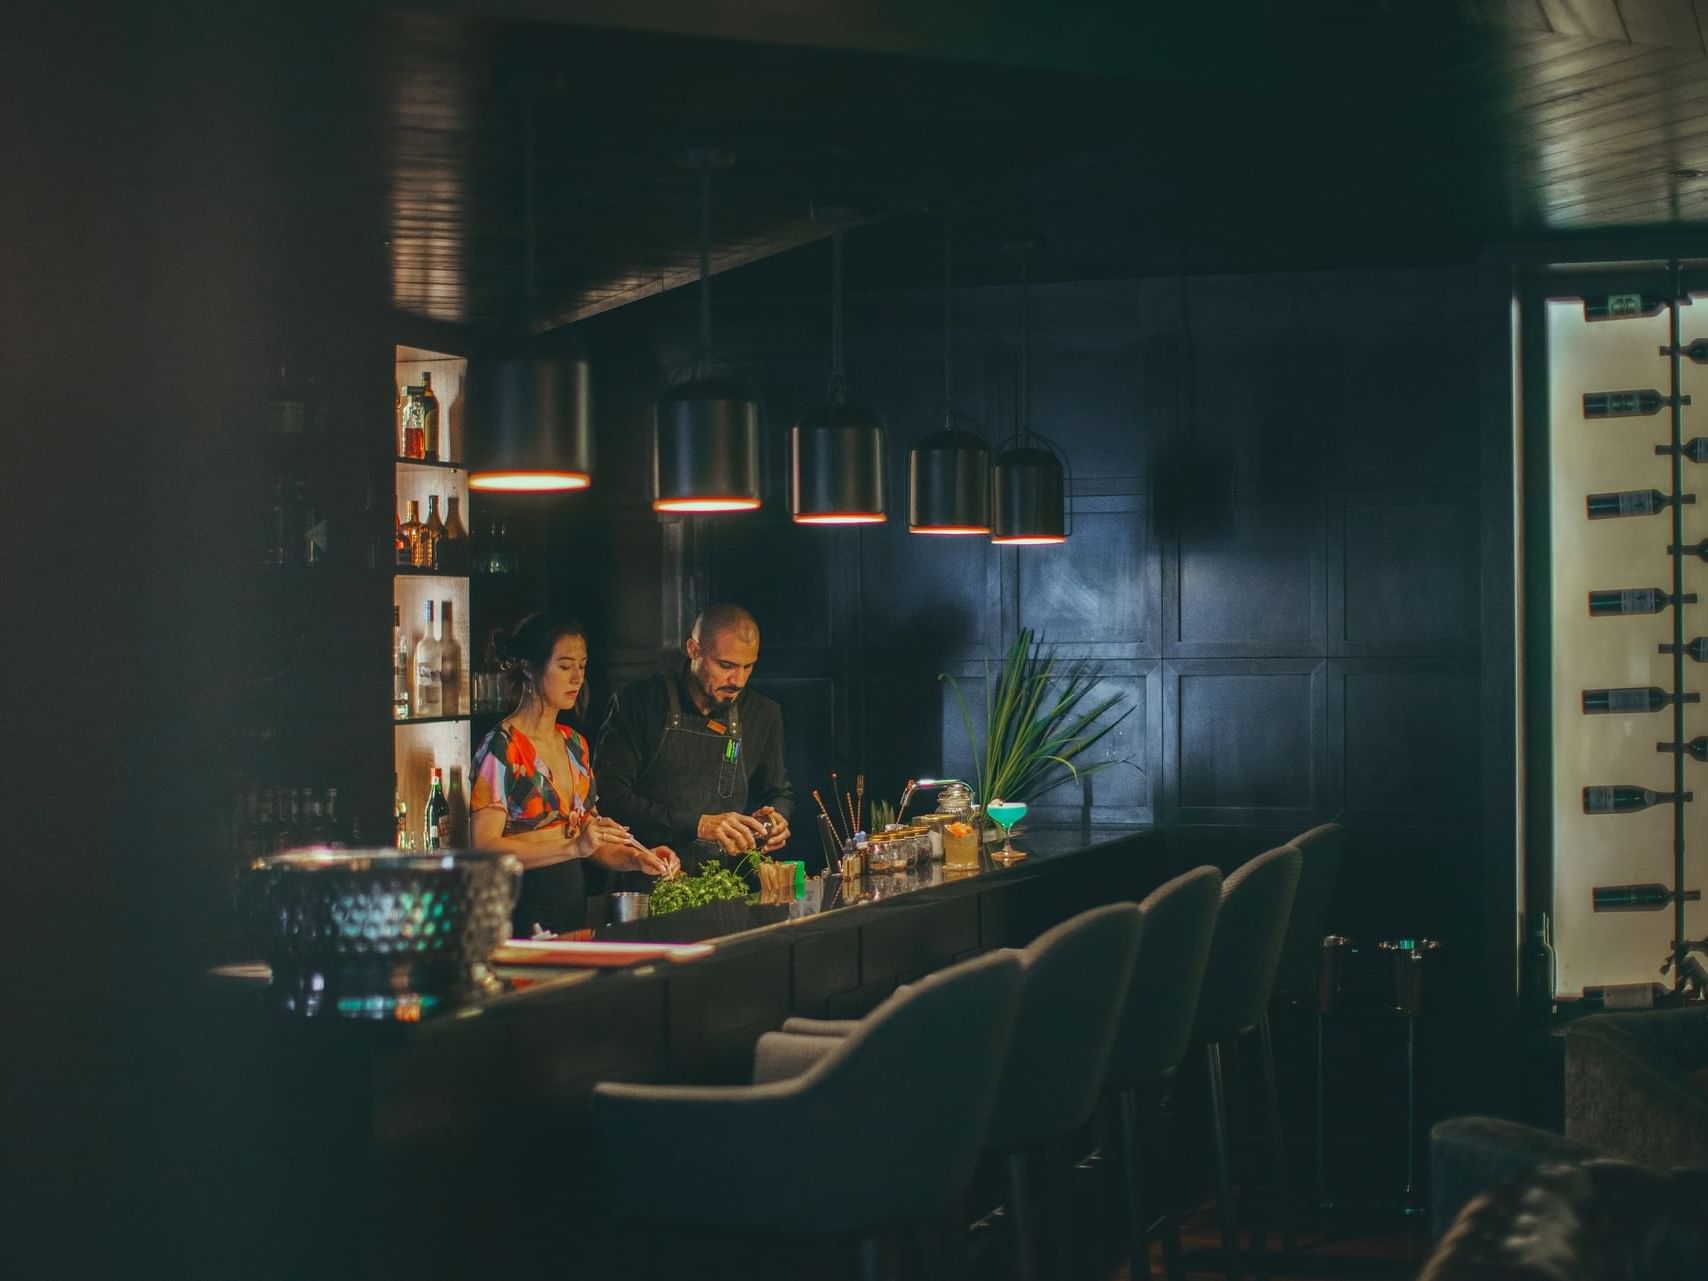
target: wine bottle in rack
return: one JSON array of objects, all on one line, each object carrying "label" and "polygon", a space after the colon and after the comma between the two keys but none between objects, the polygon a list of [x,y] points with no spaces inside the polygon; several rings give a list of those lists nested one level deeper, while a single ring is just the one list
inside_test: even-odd
[{"label": "wine bottle in rack", "polygon": [[1657,742],[1655,749],[1659,752],[1691,756],[1697,760],[1708,763],[1708,736],[1698,736],[1686,742]]},{"label": "wine bottle in rack", "polygon": [[[1587,322],[1656,316],[1668,307],[1671,300],[1666,294],[1645,291],[1634,293],[1616,293],[1584,297],[1584,315]],[[1678,300],[1683,305],[1689,305],[1691,299],[1686,295]]]},{"label": "wine bottle in rack", "polygon": [[1587,714],[1636,713],[1654,712],[1675,703],[1696,703],[1702,696],[1694,691],[1672,696],[1658,686],[1587,689],[1582,692],[1582,710]]},{"label": "wine bottle in rack", "polygon": [[1708,462],[1708,438],[1696,437],[1680,446],[1675,447],[1669,444],[1659,444],[1654,447],[1656,455],[1668,456],[1678,454],[1698,464]]},{"label": "wine bottle in rack", "polygon": [[1685,346],[1676,348],[1665,346],[1659,348],[1659,354],[1663,356],[1669,356],[1675,353],[1697,364],[1708,364],[1708,338],[1700,338]]},{"label": "wine bottle in rack", "polygon": [[1595,912],[1659,911],[1669,906],[1675,901],[1701,901],[1701,890],[1686,890],[1676,893],[1661,883],[1626,884],[1592,887],[1592,907]]},{"label": "wine bottle in rack", "polygon": [[[1685,644],[1682,649],[1686,656],[1697,662],[1708,662],[1708,637],[1697,637]],[[1668,654],[1679,652],[1680,647],[1669,643],[1661,643],[1658,647],[1659,653]]]},{"label": "wine bottle in rack", "polygon": [[[1673,506],[1674,498],[1657,489],[1646,489],[1589,494],[1586,499],[1587,515],[1590,520],[1613,518],[1656,515]],[[1682,494],[1676,501],[1681,505],[1695,504],[1695,494]]]},{"label": "wine bottle in rack", "polygon": [[1591,617],[1633,616],[1659,613],[1670,605],[1696,603],[1696,593],[1684,593],[1676,598],[1659,588],[1593,590],[1588,595],[1588,606]]},{"label": "wine bottle in rack", "polygon": [[1672,803],[1679,800],[1692,801],[1692,792],[1660,792],[1634,785],[1602,785],[1584,787],[1581,793],[1584,814],[1619,814],[1639,812],[1656,805]]},{"label": "wine bottle in rack", "polygon": [[1671,396],[1654,389],[1631,389],[1625,390],[1589,392],[1582,395],[1583,416],[1587,419],[1623,417],[1651,416],[1674,404],[1687,405],[1691,403],[1689,395]]}]

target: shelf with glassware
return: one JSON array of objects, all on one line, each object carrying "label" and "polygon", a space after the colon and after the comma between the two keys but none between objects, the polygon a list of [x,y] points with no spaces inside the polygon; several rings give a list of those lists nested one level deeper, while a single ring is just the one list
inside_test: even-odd
[{"label": "shelf with glassware", "polygon": [[[394,423],[395,535],[393,582],[393,694],[396,845],[423,849],[442,839],[456,845],[466,839],[466,782],[472,752],[469,607],[470,539],[465,516],[469,501],[468,476],[462,461],[461,403],[467,361],[458,356],[400,345],[394,354],[398,412]],[[444,826],[427,821],[435,771],[450,815]]]}]

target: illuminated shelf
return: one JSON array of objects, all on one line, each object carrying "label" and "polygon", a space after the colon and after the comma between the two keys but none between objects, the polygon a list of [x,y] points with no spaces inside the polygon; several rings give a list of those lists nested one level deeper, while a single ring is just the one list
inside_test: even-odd
[{"label": "illuminated shelf", "polygon": [[424,468],[458,472],[466,470],[466,465],[462,463],[412,458],[401,456],[397,456],[394,463],[403,468]]},{"label": "illuminated shelf", "polygon": [[398,726],[415,725],[423,725],[466,722],[470,720],[470,715],[446,715],[430,717],[420,717],[394,718],[394,724]]}]

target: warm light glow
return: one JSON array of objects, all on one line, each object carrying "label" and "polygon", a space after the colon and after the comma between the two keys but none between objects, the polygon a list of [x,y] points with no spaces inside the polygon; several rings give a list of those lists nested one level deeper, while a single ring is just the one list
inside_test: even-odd
[{"label": "warm light glow", "polygon": [[921,534],[958,536],[963,535],[985,535],[990,533],[989,526],[939,526],[917,525],[910,527],[910,533]]},{"label": "warm light glow", "polygon": [[699,513],[755,510],[761,506],[760,500],[754,498],[736,497],[703,497],[695,498],[658,499],[652,503],[655,512]]},{"label": "warm light glow", "polygon": [[793,523],[823,525],[846,525],[884,523],[885,518],[884,514],[869,512],[849,512],[845,513],[804,513],[793,516]]},{"label": "warm light glow", "polygon": [[1021,536],[993,537],[990,541],[994,544],[1024,546],[1030,546],[1053,545],[1065,543],[1066,539],[1065,535],[1045,536],[1023,535]]},{"label": "warm light glow", "polygon": [[495,492],[559,492],[584,489],[590,485],[590,477],[587,473],[542,471],[500,471],[471,473],[469,485],[472,490]]}]

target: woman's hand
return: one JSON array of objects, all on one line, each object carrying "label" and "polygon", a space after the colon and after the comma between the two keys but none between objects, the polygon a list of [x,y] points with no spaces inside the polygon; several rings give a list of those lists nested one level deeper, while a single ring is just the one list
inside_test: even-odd
[{"label": "woman's hand", "polygon": [[638,846],[631,846],[635,870],[657,877],[668,877],[680,874],[682,868],[678,856],[668,846],[658,846],[649,850]]},{"label": "woman's hand", "polygon": [[631,837],[629,829],[624,825],[602,814],[594,813],[590,819],[587,830],[595,844],[616,843],[626,843]]}]

